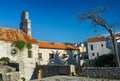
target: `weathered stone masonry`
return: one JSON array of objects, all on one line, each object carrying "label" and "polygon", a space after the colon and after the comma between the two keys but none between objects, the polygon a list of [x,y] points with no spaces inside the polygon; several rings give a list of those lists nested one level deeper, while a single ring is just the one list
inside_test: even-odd
[{"label": "weathered stone masonry", "polygon": [[82,70],[82,72],[85,76],[90,77],[102,78],[106,78],[119,79],[120,77],[120,68],[118,67],[83,67]]}]

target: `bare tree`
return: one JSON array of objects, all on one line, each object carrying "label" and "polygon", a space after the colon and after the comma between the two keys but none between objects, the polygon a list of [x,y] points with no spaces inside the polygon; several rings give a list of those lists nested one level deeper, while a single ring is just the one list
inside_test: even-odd
[{"label": "bare tree", "polygon": [[93,24],[95,27],[99,25],[102,27],[104,27],[109,33],[111,37],[113,44],[115,58],[116,62],[116,66],[119,67],[120,67],[119,60],[118,50],[117,46],[117,42],[115,37],[115,33],[112,28],[112,26],[117,25],[115,24],[109,25],[104,19],[100,17],[101,13],[102,15],[104,11],[106,11],[107,8],[105,6],[104,8],[96,10],[90,10],[82,14],[79,14],[77,18],[80,20],[85,20],[89,19],[93,21]]}]

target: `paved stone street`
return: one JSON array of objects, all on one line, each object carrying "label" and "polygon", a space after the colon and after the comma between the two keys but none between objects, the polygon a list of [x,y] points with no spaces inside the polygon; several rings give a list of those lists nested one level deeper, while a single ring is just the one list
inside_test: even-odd
[{"label": "paved stone street", "polygon": [[96,79],[90,78],[82,77],[68,76],[53,76],[51,77],[44,78],[37,80],[30,80],[33,81],[120,81],[120,80],[116,80],[104,79]]}]

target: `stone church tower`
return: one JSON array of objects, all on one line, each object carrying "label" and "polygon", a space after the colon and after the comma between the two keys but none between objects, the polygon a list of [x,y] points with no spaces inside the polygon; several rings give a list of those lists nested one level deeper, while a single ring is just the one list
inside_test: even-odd
[{"label": "stone church tower", "polygon": [[22,13],[21,17],[20,30],[22,30],[27,34],[31,36],[31,20],[29,20],[29,13],[25,11],[23,12]]}]

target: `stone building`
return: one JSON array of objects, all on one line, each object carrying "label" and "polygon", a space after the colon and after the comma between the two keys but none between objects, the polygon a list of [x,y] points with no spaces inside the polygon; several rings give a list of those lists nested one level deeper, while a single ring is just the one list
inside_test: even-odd
[{"label": "stone building", "polygon": [[[39,41],[35,39],[31,36],[31,21],[29,19],[29,13],[27,12],[23,12],[21,17],[20,30],[18,30],[10,28],[0,27],[0,58],[3,57],[9,57],[11,62],[15,63],[14,62],[19,64],[19,69],[20,77],[25,77],[27,81],[33,78],[32,77],[32,76],[36,67],[36,64],[41,65],[54,65],[52,64],[67,65],[76,64],[76,58],[73,56],[78,53],[75,47],[73,46],[62,44],[46,42]],[[17,41],[20,40],[24,41],[28,43],[31,43],[32,47],[29,51],[27,48],[25,48],[22,51],[17,48],[13,46],[11,46],[14,41]]]},{"label": "stone building", "polygon": [[88,38],[87,43],[88,51],[88,55],[89,59],[94,59],[99,56],[104,54],[108,54],[111,53],[111,50],[106,47],[106,42],[105,37],[97,37],[95,38]]},{"label": "stone building", "polygon": [[[36,40],[32,37],[26,34],[21,30],[12,29],[10,28],[6,28],[0,27],[0,58],[3,57],[9,57],[11,61],[18,63],[19,63],[19,70],[21,77],[26,77],[27,79],[31,79],[30,78],[32,75],[32,73],[34,70],[36,62],[35,58],[38,58],[38,49],[39,45],[38,45]],[[29,50],[27,48],[23,48],[25,49],[22,51],[21,51],[17,48],[13,46],[10,45],[15,41],[18,40],[22,40],[26,42],[28,42],[32,44],[32,46],[31,50],[27,51]],[[29,57],[29,51],[31,51],[31,57]]]}]

